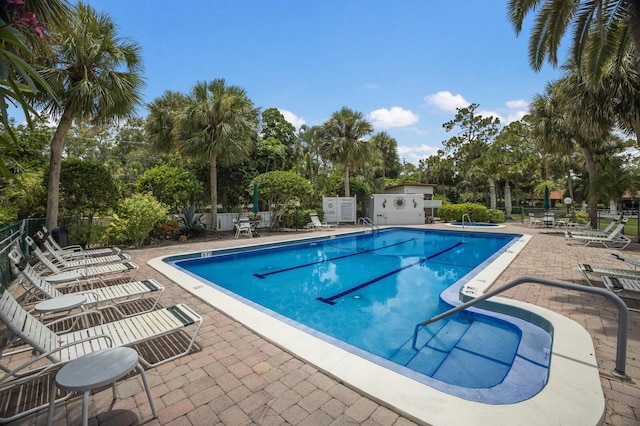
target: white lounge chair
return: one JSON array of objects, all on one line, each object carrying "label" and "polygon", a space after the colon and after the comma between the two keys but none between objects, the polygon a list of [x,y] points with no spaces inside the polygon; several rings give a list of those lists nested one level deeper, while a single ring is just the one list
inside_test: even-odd
[{"label": "white lounge chair", "polygon": [[101,265],[74,267],[64,268],[57,265],[42,252],[31,238],[26,235],[25,240],[30,248],[32,253],[35,254],[39,261],[37,271],[42,278],[51,283],[63,283],[71,281],[84,281],[94,279],[113,278],[120,278],[129,273],[128,281],[132,281],[139,267],[133,262],[110,263]]},{"label": "white lounge chair", "polygon": [[[122,318],[129,316],[116,305],[140,299],[153,294],[155,299],[147,311],[154,310],[165,288],[155,280],[148,279],[140,281],[114,285],[86,290],[75,291],[65,294],[83,295],[87,301],[81,306],[99,309],[108,307],[115,309]],[[40,277],[30,264],[23,261],[23,256],[14,249],[9,254],[9,259],[18,269],[27,282],[22,285],[32,297],[24,300],[37,300],[57,298],[65,295],[50,283]]]},{"label": "white lounge chair", "polygon": [[568,229],[571,235],[576,235],[599,236],[608,236],[612,231],[616,225],[621,224],[625,224],[628,222],[628,218],[619,218],[610,222],[603,230],[591,229],[579,229],[575,230],[574,228]]},{"label": "white lounge chair", "polygon": [[117,247],[110,247],[91,249],[85,249],[78,245],[73,245],[61,247],[48,231],[47,227],[43,226],[42,231],[36,234],[41,240],[47,251],[51,252],[55,250],[57,252],[64,258],[85,257],[95,257],[119,254],[121,250]]},{"label": "white lounge chair", "polygon": [[[14,369],[0,363],[0,369],[6,373],[0,378],[0,391],[25,386],[66,363],[89,353],[115,346],[133,346],[184,330],[188,327],[194,327],[193,336],[182,341],[188,346],[183,351],[183,344],[174,345],[170,348],[164,348],[165,344],[147,345],[147,351],[140,353],[140,362],[147,367],[154,367],[186,355],[191,351],[202,324],[202,318],[186,305],[180,304],[78,331],[62,334],[56,333],[21,307],[8,290],[2,289],[0,296],[0,319],[6,326],[5,338],[1,343],[0,352],[4,352],[0,360],[5,360],[9,356],[4,350],[19,344],[40,354]],[[1,420],[8,422],[48,407],[48,402]],[[46,365],[45,360],[51,361]]]},{"label": "white lounge chair", "polygon": [[565,238],[568,244],[574,245],[579,244],[584,246],[588,246],[592,244],[600,244],[607,248],[622,250],[628,246],[631,242],[631,239],[622,234],[623,229],[625,224],[620,222],[610,234],[603,236],[599,235],[575,234],[568,231],[565,232]]},{"label": "white lounge chair", "polygon": [[633,259],[629,257],[623,256],[619,253],[607,252],[606,254],[609,256],[621,261],[628,263],[634,266],[634,268],[640,267],[640,261]]},{"label": "white lounge chair", "polygon": [[[610,276],[603,276],[602,278],[606,288],[616,293],[621,292],[631,292],[640,293],[640,280],[638,279],[626,278]],[[630,311],[640,312],[640,309],[627,307]]]},{"label": "white lounge chair", "polygon": [[634,269],[618,268],[606,266],[581,263],[578,266],[580,272],[589,285],[593,286],[591,280],[594,276],[601,277],[606,275],[627,278],[640,279],[640,271]]},{"label": "white lounge chair", "polygon": [[307,225],[307,228],[316,229],[331,229],[336,227],[338,225],[331,225],[326,222],[321,222],[318,217],[316,213],[310,213],[311,222]]},{"label": "white lounge chair", "polygon": [[[124,253],[115,254],[97,257],[87,257],[67,259],[55,250],[48,252],[51,254],[53,262],[64,268],[70,268],[87,266],[110,263],[120,262],[132,259],[128,254]],[[30,237],[26,236],[25,240]],[[38,234],[39,239],[41,234]]]}]

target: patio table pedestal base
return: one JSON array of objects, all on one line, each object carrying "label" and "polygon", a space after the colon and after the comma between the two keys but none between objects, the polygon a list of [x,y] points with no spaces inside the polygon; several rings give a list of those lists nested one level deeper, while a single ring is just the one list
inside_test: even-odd
[{"label": "patio table pedestal base", "polygon": [[53,419],[56,387],[68,392],[83,392],[82,417],[82,425],[88,425],[88,400],[90,391],[112,383],[114,400],[117,398],[116,381],[135,369],[140,373],[154,418],[158,417],[144,370],[140,364],[138,354],[134,349],[123,347],[116,347],[98,351],[85,355],[66,364],[56,375],[50,388],[49,405],[47,420],[47,425],[50,426]]}]

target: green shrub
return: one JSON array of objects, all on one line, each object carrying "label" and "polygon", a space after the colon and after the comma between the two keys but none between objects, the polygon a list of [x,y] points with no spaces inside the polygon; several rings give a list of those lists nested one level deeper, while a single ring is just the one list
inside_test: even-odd
[{"label": "green shrub", "polygon": [[575,218],[575,222],[576,222],[580,224],[585,224],[589,222],[589,217],[587,212],[582,210],[576,210],[574,214]]},{"label": "green shrub", "polygon": [[89,247],[98,242],[104,239],[104,234],[106,227],[99,225],[92,225],[80,223],[68,225],[69,239],[70,243],[81,245],[83,247]]},{"label": "green shrub", "polygon": [[162,220],[156,223],[153,230],[151,234],[152,237],[162,240],[177,239],[180,234],[180,222],[177,220],[167,216]]},{"label": "green shrub", "polygon": [[117,209],[118,213],[114,215],[114,218],[107,228],[106,233],[108,240],[115,242],[129,242],[134,244],[138,248],[142,246],[153,230],[155,225],[166,218],[169,209],[161,203],[151,194],[148,193],[146,194],[136,194],[128,198],[122,200],[119,204]]},{"label": "green shrub", "polygon": [[464,214],[468,214],[472,222],[486,222],[488,219],[488,211],[487,207],[479,204],[469,203],[464,203],[462,204],[449,204],[443,205],[438,208],[438,215],[441,220],[446,221],[461,221]]},{"label": "green shrub", "polygon": [[[299,229],[304,228],[311,222],[310,214],[317,212],[319,217],[322,222],[324,213],[321,209],[312,209],[298,209],[297,215],[298,227]],[[296,211],[295,206],[288,206],[286,210],[281,219],[280,225],[286,228],[296,228]]]},{"label": "green shrub", "polygon": [[487,222],[492,223],[501,223],[505,222],[505,212],[504,212],[500,210],[492,209],[488,209],[487,212]]},{"label": "green shrub", "polygon": [[13,206],[9,206],[5,207],[0,207],[0,227],[3,227],[17,221],[18,217],[17,211],[18,211],[17,207]]}]

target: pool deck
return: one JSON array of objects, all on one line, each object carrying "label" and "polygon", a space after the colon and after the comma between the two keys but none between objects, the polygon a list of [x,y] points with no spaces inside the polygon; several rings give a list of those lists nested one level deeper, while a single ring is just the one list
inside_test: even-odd
[{"label": "pool deck", "polygon": [[[90,424],[203,425],[287,424],[304,425],[358,424],[379,425],[408,425],[414,422],[338,381],[280,348],[176,285],[147,264],[150,259],[180,253],[291,239],[307,236],[346,231],[355,227],[341,226],[335,231],[265,233],[258,239],[234,239],[229,235],[214,240],[126,250],[140,266],[138,277],[155,278],[168,288],[160,301],[166,306],[178,302],[187,303],[203,316],[204,323],[197,340],[200,350],[189,355],[146,371],[159,416],[152,420],[149,404],[139,378],[135,376],[118,383],[119,399],[112,403],[110,388],[93,393],[90,399]],[[588,331],[592,338],[606,404],[605,425],[639,425],[640,419],[640,313],[630,311],[626,371],[632,380],[623,381],[610,374],[615,365],[617,318],[615,306],[602,297],[535,285],[525,284],[508,291],[503,296],[543,307],[574,320]],[[577,263],[586,263],[625,268],[624,264],[605,255],[606,248],[568,246],[559,230],[530,228],[517,222],[498,231],[529,234],[533,237],[497,280],[493,288],[524,275],[582,283]],[[81,397],[77,396],[56,408],[54,425],[79,424]],[[23,425],[43,424],[47,413],[42,411],[12,423]],[[622,253],[640,261],[640,244],[633,243]],[[442,225],[425,225],[425,228],[453,229]],[[630,304],[640,308],[640,301],[625,299]]]}]

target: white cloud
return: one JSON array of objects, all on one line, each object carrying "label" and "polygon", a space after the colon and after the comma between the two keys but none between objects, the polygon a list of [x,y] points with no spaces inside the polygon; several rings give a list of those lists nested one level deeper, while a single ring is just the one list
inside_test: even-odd
[{"label": "white cloud", "polygon": [[448,91],[441,91],[431,95],[427,95],[424,99],[427,104],[432,105],[441,110],[451,112],[456,112],[456,108],[463,108],[468,107],[471,103],[464,98],[461,94],[454,95]]},{"label": "white cloud", "polygon": [[519,110],[509,114],[506,119],[506,123],[504,124],[507,124],[512,122],[521,120],[528,112],[527,110]]},{"label": "white cloud", "polygon": [[297,129],[298,129],[303,125],[305,124],[305,120],[301,117],[299,117],[293,113],[287,110],[282,109],[278,108],[279,111],[289,123],[290,123]]},{"label": "white cloud", "polygon": [[499,119],[501,124],[505,124],[505,118],[498,113],[494,111],[486,110],[482,110],[484,111],[476,111],[476,115],[478,115],[484,117],[490,117],[497,118]]},{"label": "white cloud", "polygon": [[378,84],[372,83],[364,83],[363,86],[364,89],[369,90],[378,89],[380,86]]},{"label": "white cloud", "polygon": [[417,165],[419,164],[419,160],[426,158],[437,153],[438,149],[439,148],[423,144],[419,146],[406,146],[398,145],[398,151],[399,157],[412,164]]},{"label": "white cloud", "polygon": [[504,104],[508,107],[506,108],[515,109],[528,109],[528,105],[529,105],[527,101],[520,99],[518,100],[514,100],[508,101]]},{"label": "white cloud", "polygon": [[419,116],[414,113],[410,110],[406,110],[400,107],[393,107],[390,109],[383,108],[372,111],[368,116],[372,121],[375,128],[393,128],[404,127],[412,125],[419,121]]}]

